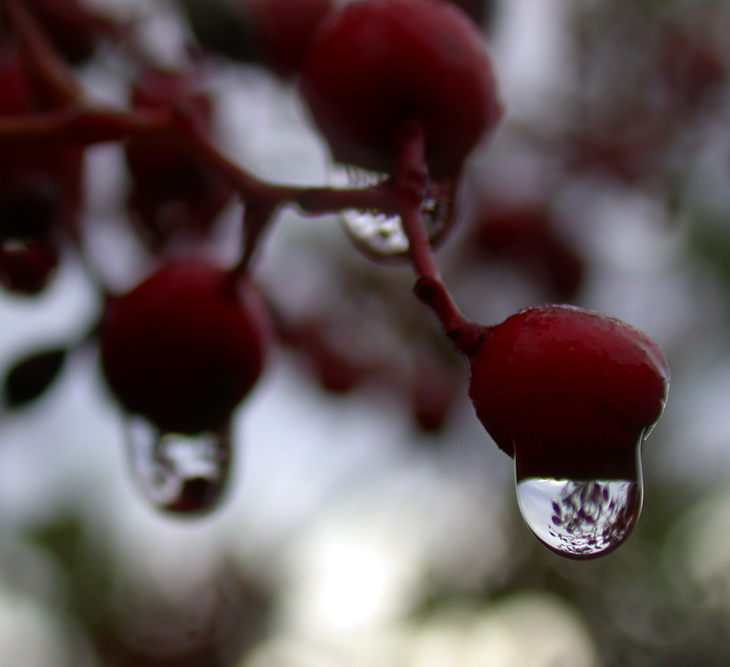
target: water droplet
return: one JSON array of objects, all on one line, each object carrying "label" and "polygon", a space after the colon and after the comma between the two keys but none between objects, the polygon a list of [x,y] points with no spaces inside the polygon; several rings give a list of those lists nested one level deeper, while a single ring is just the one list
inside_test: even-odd
[{"label": "water droplet", "polygon": [[[409,247],[408,239],[403,229],[399,216],[364,210],[344,210],[341,215],[341,220],[346,231],[357,247],[371,257],[391,259],[406,258]],[[437,242],[450,227],[453,220],[455,193],[453,183],[431,182],[422,206],[423,218],[427,234],[432,243]],[[337,187],[365,187],[374,186],[385,179],[384,175],[349,167],[336,167],[333,171],[332,182]]]},{"label": "water droplet", "polygon": [[568,558],[583,559],[595,557],[608,553],[620,545],[630,534],[640,515],[643,497],[643,488],[640,459],[637,452],[636,474],[632,479],[610,480],[575,480],[518,476],[516,485],[518,504],[524,520],[537,539],[550,550]]},{"label": "water droplet", "polygon": [[161,432],[147,420],[134,415],[129,421],[129,453],[133,476],[145,497],[156,507],[168,512],[190,516],[199,516],[210,513],[219,506],[225,494],[230,473],[232,446],[228,429],[194,435]]}]

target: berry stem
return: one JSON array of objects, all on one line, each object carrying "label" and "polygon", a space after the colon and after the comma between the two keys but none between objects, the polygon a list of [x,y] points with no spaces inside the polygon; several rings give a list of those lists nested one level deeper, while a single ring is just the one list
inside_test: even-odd
[{"label": "berry stem", "polygon": [[252,203],[245,205],[243,217],[243,251],[241,259],[232,272],[236,278],[242,277],[248,274],[252,259],[262,239],[277,211],[276,204],[267,203],[261,204]]},{"label": "berry stem", "polygon": [[185,112],[179,109],[175,112],[143,109],[131,111],[78,107],[48,112],[0,117],[0,142],[36,140],[70,140],[88,146],[100,143],[121,141],[128,137],[176,133],[194,157],[204,163],[236,190],[245,202],[265,202],[278,205],[294,204],[304,215],[317,216],[336,213],[346,209],[377,210],[386,214],[396,214],[400,209],[400,201],[392,185],[384,184],[376,187],[344,189],[321,187],[302,187],[274,184],[259,179],[221,153],[204,130],[185,117]]},{"label": "berry stem", "polygon": [[483,337],[484,327],[468,321],[462,314],[442,281],[429,239],[424,227],[421,207],[428,181],[428,174],[424,154],[424,133],[420,124],[414,123],[405,132],[394,177],[394,187],[398,195],[399,211],[404,231],[409,241],[409,252],[414,271],[418,277],[414,290],[418,298],[430,308],[440,321],[445,333],[459,351],[469,357],[475,353]]},{"label": "berry stem", "polygon": [[376,210],[388,215],[398,214],[399,208],[398,198],[392,188],[384,184],[376,187],[361,189],[307,188],[300,191],[293,199],[302,214],[315,216],[338,213],[347,209],[370,210]]},{"label": "berry stem", "polygon": [[243,236],[245,244],[240,262],[233,271],[236,276],[246,274],[253,256],[275,212],[283,205],[294,205],[305,215],[322,215],[350,209],[379,211],[387,215],[400,215],[405,232],[409,239],[411,261],[417,276],[438,278],[439,273],[423,223],[421,208],[428,183],[428,174],[425,162],[423,129],[417,122],[409,126],[404,134],[399,160],[393,178],[374,187],[351,189],[307,188],[271,183],[261,180],[223,154],[214,143],[207,129],[182,106],[159,110],[144,109],[123,111],[89,107],[82,98],[71,71],[55,54],[25,9],[14,0],[9,3],[13,17],[29,46],[34,64],[62,103],[62,108],[47,112],[0,118],[0,142],[30,140],[58,140],[75,142],[85,147],[109,141],[121,141],[132,136],[170,135],[176,137],[193,158],[216,174],[239,194],[246,207],[243,217]]},{"label": "berry stem", "polygon": [[423,276],[418,279],[414,288],[415,295],[432,310],[441,323],[444,332],[458,350],[468,357],[475,355],[484,337],[486,328],[479,324],[471,322],[464,317],[440,278],[429,276]]},{"label": "berry stem", "polygon": [[428,180],[428,174],[424,154],[424,135],[422,126],[418,123],[411,123],[404,133],[395,170],[393,185],[398,195],[399,213],[404,230],[409,242],[409,253],[415,273],[420,277],[439,277],[439,272],[423,222],[421,207]]},{"label": "berry stem", "polygon": [[220,151],[213,143],[209,133],[206,129],[181,107],[172,108],[171,119],[171,126],[175,130],[187,149],[203,164],[215,172],[231,186],[238,191],[244,200],[266,201],[279,203],[292,200],[300,190],[298,188],[276,185],[265,182],[257,178],[252,174],[233,162]]}]

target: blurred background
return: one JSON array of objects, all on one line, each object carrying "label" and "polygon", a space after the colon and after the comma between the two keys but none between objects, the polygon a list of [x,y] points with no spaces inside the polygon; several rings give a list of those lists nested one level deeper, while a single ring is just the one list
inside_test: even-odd
[{"label": "blurred background", "polygon": [[[539,546],[522,522],[515,499],[513,462],[496,448],[478,422],[467,397],[467,368],[442,338],[432,315],[411,294],[413,275],[406,265],[373,262],[355,248],[339,216],[305,218],[283,209],[256,262],[254,274],[274,312],[282,341],[258,387],[236,415],[234,476],[228,498],[216,514],[197,519],[161,514],[141,494],[130,473],[124,418],[103,383],[93,345],[76,345],[98,318],[102,300],[77,252],[67,249],[48,288],[31,297],[5,292],[0,295],[0,362],[6,373],[40,350],[66,350],[61,371],[37,399],[3,408],[0,440],[0,667],[373,667],[498,667],[725,666],[730,652],[730,258],[730,4],[722,0],[490,0],[469,5],[489,43],[507,115],[495,134],[473,155],[463,179],[458,224],[437,252],[446,283],[468,318],[495,324],[520,308],[548,302],[572,303],[616,316],[648,332],[662,347],[673,373],[667,411],[644,447],[644,514],[630,539],[612,555],[585,562],[568,561]],[[214,106],[214,135],[225,153],[260,177],[279,183],[322,186],[338,178],[290,80],[275,74],[243,47],[247,16],[233,0],[85,0],[91,9],[128,25],[138,53],[157,67],[195,68]],[[123,290],[137,283],[152,260],[129,218],[130,179],[121,145],[102,144],[87,151],[82,228],[88,251],[107,285]],[[104,43],[73,68],[89,99],[124,109],[138,73],[115,43]],[[236,259],[240,204],[231,200],[206,238],[206,250],[223,261]]]}]

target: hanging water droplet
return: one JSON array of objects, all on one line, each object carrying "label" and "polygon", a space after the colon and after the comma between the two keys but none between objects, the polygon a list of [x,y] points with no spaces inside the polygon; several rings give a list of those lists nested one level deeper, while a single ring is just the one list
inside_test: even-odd
[{"label": "hanging water droplet", "polygon": [[129,422],[129,452],[133,476],[147,499],[155,506],[164,511],[191,516],[200,516],[209,513],[219,506],[224,496],[230,474],[232,448],[228,429],[194,435],[162,432],[142,417],[132,416]]},{"label": "hanging water droplet", "polygon": [[[409,247],[409,243],[398,215],[388,215],[375,211],[349,209],[341,212],[341,220],[346,231],[357,247],[371,257],[390,259],[406,258]],[[422,205],[423,220],[428,237],[433,244],[438,241],[450,227],[454,218],[455,198],[454,183],[429,182],[427,194]],[[374,186],[386,179],[384,175],[349,167],[338,166],[333,168],[332,177],[333,185],[340,187],[367,187]]]},{"label": "hanging water droplet", "polygon": [[638,461],[636,478],[629,480],[575,480],[529,477],[518,479],[516,485],[518,504],[524,520],[537,539],[550,550],[569,558],[582,559],[600,556],[618,547],[628,536],[639,518],[643,496],[643,488],[640,464]]}]

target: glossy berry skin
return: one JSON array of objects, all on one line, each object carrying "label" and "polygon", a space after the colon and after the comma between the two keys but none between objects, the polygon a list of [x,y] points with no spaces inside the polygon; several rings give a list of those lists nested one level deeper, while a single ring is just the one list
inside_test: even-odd
[{"label": "glossy berry skin", "polygon": [[471,371],[470,395],[480,420],[500,448],[516,459],[518,476],[577,480],[633,480],[636,476],[637,448],[642,438],[661,415],[668,391],[669,370],[661,351],[646,334],[618,320],[599,313],[574,307],[552,305],[522,310],[495,327],[486,327],[483,340],[470,359]]},{"label": "glossy berry skin", "polygon": [[413,123],[420,123],[425,133],[426,160],[431,176],[437,180],[456,178],[469,153],[496,124],[502,113],[489,58],[481,34],[472,21],[453,5],[439,0],[359,0],[326,17],[312,43],[302,69],[300,90],[318,127],[328,142],[336,161],[378,172],[391,173],[406,128]]},{"label": "glossy berry skin", "polygon": [[100,351],[102,368],[109,387],[127,412],[145,417],[163,432],[194,434],[224,428],[233,411],[254,386],[263,369],[268,337],[266,320],[250,284],[237,288],[230,274],[214,266],[196,260],[186,260],[166,265],[130,292],[110,302],[100,330]]}]

